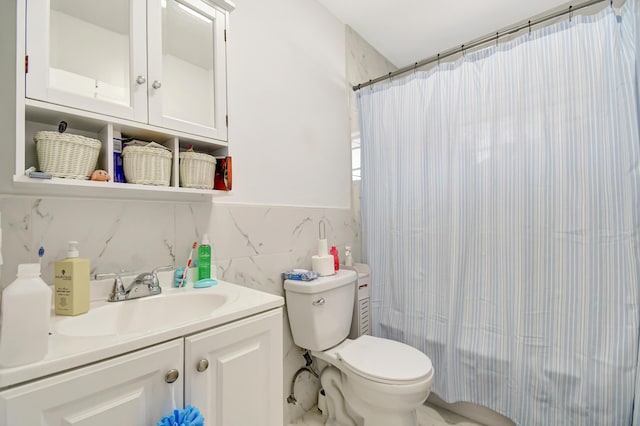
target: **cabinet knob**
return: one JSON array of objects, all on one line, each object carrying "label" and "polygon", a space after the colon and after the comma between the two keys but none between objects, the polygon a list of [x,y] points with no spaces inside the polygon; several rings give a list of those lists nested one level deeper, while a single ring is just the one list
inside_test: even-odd
[{"label": "cabinet knob", "polygon": [[146,82],[146,78],[144,76],[140,75],[136,78],[136,80],[137,84],[141,85],[145,83]]},{"label": "cabinet knob", "polygon": [[155,80],[152,84],[152,86],[154,89],[158,89],[161,88],[162,85],[161,84],[159,81]]},{"label": "cabinet knob", "polygon": [[173,383],[178,379],[179,375],[179,371],[175,369],[170,369],[165,376],[165,382],[169,383]]},{"label": "cabinet knob", "polygon": [[197,364],[197,371],[199,372],[203,372],[208,369],[209,364],[208,360],[204,359],[201,359]]}]

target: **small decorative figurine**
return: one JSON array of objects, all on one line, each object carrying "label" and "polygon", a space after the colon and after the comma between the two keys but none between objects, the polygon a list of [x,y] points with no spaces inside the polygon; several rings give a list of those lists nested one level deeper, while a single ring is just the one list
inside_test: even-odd
[{"label": "small decorative figurine", "polygon": [[92,174],[90,178],[90,180],[95,181],[109,181],[110,177],[108,173],[104,170],[95,170]]}]

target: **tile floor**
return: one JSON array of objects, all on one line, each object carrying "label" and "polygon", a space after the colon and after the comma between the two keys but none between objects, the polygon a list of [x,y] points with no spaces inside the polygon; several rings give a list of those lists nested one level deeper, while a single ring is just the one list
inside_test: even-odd
[{"label": "tile floor", "polygon": [[[426,404],[418,409],[418,421],[420,426],[483,426],[483,425],[456,414],[444,409],[432,405]],[[315,406],[301,418],[288,426],[297,426],[301,425],[310,426],[319,426],[324,425],[321,415]]]}]

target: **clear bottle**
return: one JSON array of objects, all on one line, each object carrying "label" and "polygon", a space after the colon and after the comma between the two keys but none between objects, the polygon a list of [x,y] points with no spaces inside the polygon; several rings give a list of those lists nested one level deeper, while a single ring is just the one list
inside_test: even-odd
[{"label": "clear bottle", "polygon": [[211,246],[207,234],[204,234],[200,245],[198,248],[198,279],[200,280],[212,278],[211,275]]},{"label": "clear bottle", "polygon": [[48,285],[40,278],[40,267],[39,263],[18,265],[17,279],[3,290],[2,294],[1,311],[2,321],[0,327],[0,365],[7,367],[22,365],[38,361],[45,357],[48,351],[49,329],[49,322],[51,314],[51,298],[52,292]]},{"label": "clear bottle", "polygon": [[353,266],[353,258],[351,248],[350,246],[345,246],[345,266],[349,266],[349,267]]}]

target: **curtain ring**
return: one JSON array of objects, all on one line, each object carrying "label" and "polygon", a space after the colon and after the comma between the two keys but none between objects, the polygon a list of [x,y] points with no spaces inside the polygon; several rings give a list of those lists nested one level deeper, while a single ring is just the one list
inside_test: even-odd
[{"label": "curtain ring", "polygon": [[499,32],[496,32],[496,47],[498,47]]},{"label": "curtain ring", "polygon": [[392,72],[389,72],[388,74],[389,82],[391,82]]},{"label": "curtain ring", "polygon": [[370,78],[369,83],[369,87],[372,92],[372,81]]},{"label": "curtain ring", "polygon": [[439,68],[440,65],[440,53],[438,53],[437,56],[437,64]]},{"label": "curtain ring", "polygon": [[529,19],[528,23],[529,37],[531,34],[531,30],[532,32],[531,27],[531,22]]},{"label": "curtain ring", "polygon": [[573,12],[572,9],[572,5],[570,5],[569,8],[569,22],[572,22],[572,16]]},{"label": "curtain ring", "polygon": [[416,74],[417,70],[418,62],[415,62],[414,67],[414,75]]},{"label": "curtain ring", "polygon": [[466,53],[464,48],[464,44],[462,45],[461,46],[461,52],[463,57],[465,57]]}]

